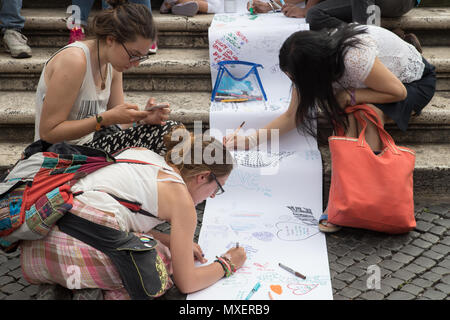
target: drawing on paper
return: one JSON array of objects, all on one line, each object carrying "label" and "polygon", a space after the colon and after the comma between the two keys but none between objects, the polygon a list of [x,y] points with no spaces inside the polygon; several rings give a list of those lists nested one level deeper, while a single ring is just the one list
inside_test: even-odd
[{"label": "drawing on paper", "polygon": [[270,285],[270,289],[275,293],[279,295],[281,295],[283,291],[282,288],[282,286],[280,285]]},{"label": "drawing on paper", "polygon": [[288,284],[287,287],[288,288],[291,290],[294,295],[305,295],[307,294],[316,288],[317,288],[318,284]]},{"label": "drawing on paper", "polygon": [[244,34],[239,31],[234,32],[227,32],[224,36],[219,39],[216,39],[212,45],[212,51],[213,62],[212,67],[216,69],[220,67],[218,63],[222,61],[231,60],[238,60],[239,53],[244,45],[248,43],[248,40]]},{"label": "drawing on paper", "polygon": [[289,241],[296,241],[305,240],[319,233],[318,226],[311,227],[313,226],[306,226],[300,223],[294,222],[277,222],[276,225],[277,231],[276,235],[280,240]]},{"label": "drawing on paper", "polygon": [[261,185],[261,176],[257,173],[249,173],[235,168],[232,172],[227,181],[227,187],[231,188],[240,187],[248,191],[254,191],[262,194],[268,197],[272,197],[272,189],[267,186]]},{"label": "drawing on paper", "polygon": [[261,271],[268,272],[274,271],[274,269],[270,267],[270,263],[268,262],[267,262],[263,264],[256,262],[253,263],[253,264],[256,268],[257,271]]},{"label": "drawing on paper", "polygon": [[278,153],[271,153],[259,151],[233,151],[233,157],[238,164],[246,167],[257,168],[270,167],[274,167],[278,166],[280,161],[284,158],[288,157],[296,153],[294,152],[285,151]]},{"label": "drawing on paper", "polygon": [[307,160],[320,160],[321,156],[321,155],[319,150],[308,150],[304,151],[304,159]]},{"label": "drawing on paper", "polygon": [[262,282],[271,283],[285,283],[287,282],[287,278],[274,271],[269,271],[271,272],[263,272],[258,274],[257,277],[258,281]]},{"label": "drawing on paper", "polygon": [[243,211],[236,211],[238,212],[232,211],[235,213],[230,214],[231,217],[240,218],[258,218],[264,215],[264,212],[255,212],[245,211],[241,210]]},{"label": "drawing on paper", "polygon": [[296,218],[302,223],[308,226],[317,226],[318,224],[318,220],[314,217],[311,209],[309,208],[293,206],[287,206],[287,208],[291,210],[294,217]]},{"label": "drawing on paper", "polygon": [[207,230],[206,234],[209,234],[214,235],[218,237],[225,237],[229,234],[229,230],[227,226],[221,225],[207,225],[205,226]]},{"label": "drawing on paper", "polygon": [[[250,245],[243,243],[239,243],[239,246],[244,248],[245,251],[247,255],[247,259],[251,259],[258,251],[259,250]],[[231,249],[229,248],[235,247],[236,243],[237,242],[231,242],[227,244],[226,249]]]},{"label": "drawing on paper", "polygon": [[268,242],[272,241],[273,240],[275,236],[273,233],[267,231],[263,231],[261,232],[256,232],[252,233],[252,236],[261,241]]}]

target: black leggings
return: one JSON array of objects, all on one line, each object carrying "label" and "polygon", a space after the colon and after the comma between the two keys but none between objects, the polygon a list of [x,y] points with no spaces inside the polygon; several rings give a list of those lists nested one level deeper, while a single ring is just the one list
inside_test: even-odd
[{"label": "black leggings", "polygon": [[95,133],[93,141],[89,142],[85,146],[103,150],[112,154],[128,147],[144,147],[149,149],[162,156],[164,156],[167,151],[163,140],[164,135],[170,132],[174,126],[180,125],[180,123],[168,120],[165,125],[140,125],[121,130],[116,127],[109,127]]}]

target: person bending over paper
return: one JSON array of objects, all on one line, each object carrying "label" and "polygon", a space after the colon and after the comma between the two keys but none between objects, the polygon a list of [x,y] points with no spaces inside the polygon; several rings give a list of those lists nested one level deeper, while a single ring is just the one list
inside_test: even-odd
[{"label": "person bending over paper", "polygon": [[[50,283],[73,289],[74,296],[89,289],[95,289],[106,299],[146,299],[161,296],[174,284],[182,293],[190,293],[210,286],[225,276],[230,276],[245,263],[246,257],[244,247],[231,248],[223,256],[219,251],[217,260],[207,265],[195,266],[194,261],[206,263],[202,250],[193,240],[197,222],[196,206],[209,197],[213,198],[221,192],[233,168],[232,156],[221,143],[213,138],[206,140],[188,133],[183,127],[163,137],[168,151],[165,158],[146,148],[129,148],[114,157],[121,159],[133,159],[144,163],[116,163],[87,175],[71,187],[73,194],[83,192],[74,198],[74,207],[56,224],[45,239],[21,241],[22,272],[27,281],[34,284]],[[201,164],[194,157],[194,144],[197,149],[201,146],[201,155],[207,147],[214,161],[203,157]],[[154,226],[168,221],[171,226],[170,234],[153,231]],[[125,208],[123,197],[131,204],[142,204],[138,212]],[[178,144],[174,134],[188,138]],[[182,135],[177,134],[182,130]]]},{"label": "person bending over paper", "polygon": [[[346,136],[357,138],[361,129],[352,113],[346,116],[342,110],[349,106],[366,104],[376,112],[384,125],[386,118],[391,118],[402,131],[406,131],[411,115],[419,115],[431,100],[435,92],[436,80],[435,68],[410,44],[402,40],[389,30],[373,25],[348,24],[332,29],[323,29],[319,31],[298,31],[291,35],[284,43],[280,50],[279,57],[280,69],[292,80],[292,91],[291,100],[287,111],[265,126],[270,139],[270,129],[279,130],[279,136],[295,128],[315,136],[315,121],[319,112],[332,127],[337,125],[346,129]],[[254,135],[244,136],[224,137],[226,147],[235,148],[243,145],[247,150],[260,144],[258,131]],[[382,144],[377,127],[369,122],[365,135],[366,141],[374,152],[381,152]],[[327,208],[319,221],[319,229],[324,232],[337,232],[340,228],[327,222]]]}]

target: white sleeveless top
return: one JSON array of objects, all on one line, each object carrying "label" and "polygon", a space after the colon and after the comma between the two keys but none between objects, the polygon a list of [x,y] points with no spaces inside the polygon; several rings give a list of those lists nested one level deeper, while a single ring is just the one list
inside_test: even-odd
[{"label": "white sleeveless top", "polygon": [[[113,213],[118,221],[121,230],[131,232],[140,232],[145,233],[152,229],[157,225],[166,221],[158,219],[158,193],[157,182],[168,180],[184,184],[183,179],[165,162],[164,158],[152,151],[148,150],[139,150],[133,149],[127,149],[115,157],[118,159],[129,159],[138,160],[151,163],[158,166],[150,165],[121,163],[117,163],[100,169],[92,173],[81,179],[71,188],[72,192],[84,191],[76,199],[97,209]],[[128,201],[137,202],[141,204],[143,210],[151,213],[154,217],[132,212],[117,201],[108,193]],[[157,179],[157,174],[161,170],[175,177],[173,178],[161,179]]]},{"label": "white sleeveless top", "polygon": [[373,25],[361,26],[367,28],[367,33],[356,36],[362,43],[356,47],[347,49],[344,61],[345,67],[345,71],[339,82],[342,86],[337,83],[333,83],[333,88],[337,90],[344,88],[367,88],[364,82],[372,69],[376,57],[403,83],[409,83],[418,80],[422,77],[425,65],[422,60],[422,55],[410,44],[402,40],[395,34],[384,28]]},{"label": "white sleeveless top", "polygon": [[[64,49],[72,47],[77,47],[83,49],[86,57],[86,72],[82,84],[80,88],[73,88],[73,90],[79,90],[79,92],[67,120],[78,120],[90,117],[105,111],[109,100],[112,77],[112,65],[108,63],[104,91],[96,87],[94,81],[91,64],[89,48],[82,42],[75,42],[57,51],[46,63],[41,74],[37,88],[35,104],[36,117],[35,118],[35,134],[34,141],[40,139],[39,132],[40,119],[42,110],[43,103],[47,91],[47,87],[44,76],[47,63],[57,54]],[[92,141],[95,132],[91,133],[78,139],[67,141],[68,143],[81,145]]]}]

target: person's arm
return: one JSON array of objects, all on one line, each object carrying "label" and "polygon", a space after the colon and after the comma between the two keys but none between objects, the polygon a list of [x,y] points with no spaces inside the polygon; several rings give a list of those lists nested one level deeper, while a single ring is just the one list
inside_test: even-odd
[{"label": "person's arm", "polygon": [[[296,114],[299,102],[298,94],[296,89],[292,88],[291,98],[289,106],[287,110],[282,114],[269,123],[265,127],[261,128],[267,131],[267,139],[270,140],[271,138],[271,130],[279,130],[278,134],[280,137],[284,134],[288,132],[297,127],[296,122]],[[223,144],[229,148],[233,148],[237,149],[244,145],[244,149],[248,149],[252,148],[257,145],[263,142],[259,140],[259,129],[253,134],[249,136],[239,135],[234,136],[233,140],[230,135],[223,138]]]},{"label": "person's arm", "polygon": [[307,1],[305,8],[300,8],[296,6],[295,2],[293,3],[286,1],[286,5],[283,6],[282,11],[287,17],[299,18],[303,18],[307,16],[306,15],[309,9],[321,1],[322,0],[309,0],[311,1]]},{"label": "person's arm", "polygon": [[[112,68],[112,77],[110,91],[110,96],[108,101],[107,108],[109,110],[117,106],[124,105],[125,103],[124,99],[123,84],[123,76],[122,72],[119,72]],[[132,126],[134,124],[132,123],[121,123],[120,126],[122,129],[126,129]],[[103,121],[108,122],[107,118]]]},{"label": "person's arm", "polygon": [[[197,217],[194,204],[190,195],[185,186],[177,183],[168,183],[162,187],[158,186],[158,204],[162,204],[159,208],[159,215],[163,218],[169,220],[171,225],[170,242],[170,249],[172,261],[174,282],[181,292],[186,293],[194,292],[210,286],[222,278],[225,274],[221,264],[214,262],[208,265],[197,267],[194,265],[193,244],[193,238],[197,222]],[[235,258],[236,254],[234,251],[231,253],[233,257],[232,261],[239,268],[245,260]],[[234,248],[241,257],[246,255],[243,248]]]},{"label": "person's arm", "polygon": [[[404,100],[407,96],[407,92],[405,87],[401,81],[376,57],[372,68],[364,83],[368,87],[366,88],[354,89],[355,104],[368,103],[390,103]],[[338,94],[337,98],[343,108],[344,107],[351,104],[351,95],[346,91],[342,91]]]},{"label": "person's arm", "polygon": [[147,232],[157,240],[160,241],[164,246],[169,247],[170,247],[170,234],[163,233],[156,230],[151,230]]},{"label": "person's arm", "polygon": [[[72,140],[80,138],[94,131],[97,123],[96,117],[92,117],[79,120],[67,120],[78,94],[85,75],[86,65],[86,59],[82,51],[72,48],[65,50],[52,59],[52,66],[45,70],[50,73],[47,83],[47,91],[43,104],[40,122],[40,130],[39,134],[41,139],[51,143],[55,143],[67,140]],[[137,106],[125,104],[120,105],[101,114],[103,118],[102,125],[106,126],[121,123],[131,123],[146,117],[148,113],[139,111]]]},{"label": "person's arm", "polygon": [[58,142],[64,140],[76,139],[93,131],[96,123],[96,119],[84,119],[76,122],[72,121],[66,121],[77,96],[85,75],[86,65],[86,59],[78,49],[66,49],[65,51],[53,58],[51,67],[47,66],[46,70],[49,74],[47,85],[47,90],[42,109],[39,134],[42,139],[49,142]]}]

